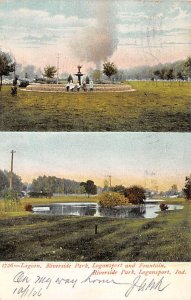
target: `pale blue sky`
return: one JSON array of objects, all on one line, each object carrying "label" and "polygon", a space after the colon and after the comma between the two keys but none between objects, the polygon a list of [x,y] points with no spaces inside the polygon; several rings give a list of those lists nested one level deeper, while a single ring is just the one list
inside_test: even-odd
[{"label": "pale blue sky", "polygon": [[[98,50],[104,44],[106,49],[111,42],[115,44],[112,51],[108,51],[108,59],[112,59],[120,68],[125,68],[143,64],[155,64],[166,61],[182,59],[189,55],[191,49],[190,36],[191,2],[187,0],[163,0],[159,1],[143,0],[101,0],[53,0],[22,0],[18,1],[12,0],[0,0],[0,47],[3,49],[10,49],[15,56],[18,62],[26,64],[33,64],[42,67],[48,63],[56,64],[56,56],[59,51],[60,55],[60,71],[66,71],[73,70],[73,66],[83,59],[85,68],[92,66],[91,58],[87,55],[81,54],[79,59],[76,51],[71,51],[72,43],[79,39],[80,51],[84,50],[85,47],[91,53],[89,46],[90,41],[93,37],[94,29],[97,28],[100,34],[111,34],[110,43],[100,43],[96,38]],[[84,39],[89,29],[93,33],[85,44]],[[103,21],[103,26],[100,30],[100,25]],[[96,49],[92,45],[92,52]],[[106,53],[103,57],[103,60],[107,57]]]},{"label": "pale blue sky", "polygon": [[34,177],[40,175],[52,175],[79,180],[84,180],[90,178],[94,180],[101,185],[106,175],[113,175],[113,184],[143,183],[145,171],[154,172],[158,180],[159,187],[167,187],[171,184],[176,183],[180,186],[183,186],[185,176],[190,174],[191,166],[191,158],[190,154],[191,142],[191,133],[23,133],[10,133],[1,132],[0,135],[1,144],[0,149],[0,169],[10,169],[10,152],[13,148],[16,151],[14,168],[16,173],[20,175],[25,180],[29,181]]}]

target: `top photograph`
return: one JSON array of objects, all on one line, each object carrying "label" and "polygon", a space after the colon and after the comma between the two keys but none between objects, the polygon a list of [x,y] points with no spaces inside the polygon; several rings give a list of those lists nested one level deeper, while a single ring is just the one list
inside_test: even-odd
[{"label": "top photograph", "polygon": [[19,1],[11,0],[0,0],[0,131],[90,132],[104,132],[108,131],[117,132],[191,132],[191,2],[187,0],[84,0],[23,0]]}]

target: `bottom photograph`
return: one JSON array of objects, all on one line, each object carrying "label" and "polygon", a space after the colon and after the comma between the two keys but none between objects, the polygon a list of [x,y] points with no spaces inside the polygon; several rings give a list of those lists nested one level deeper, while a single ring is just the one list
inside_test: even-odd
[{"label": "bottom photograph", "polygon": [[191,157],[190,153],[191,145],[191,134],[186,133],[54,133],[1,132],[0,167],[0,261],[46,261],[56,262],[61,261],[72,262],[91,262],[191,262]]}]

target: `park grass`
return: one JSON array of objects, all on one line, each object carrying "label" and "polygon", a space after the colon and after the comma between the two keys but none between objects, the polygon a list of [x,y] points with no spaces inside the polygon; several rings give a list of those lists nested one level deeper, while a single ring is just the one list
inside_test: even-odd
[{"label": "park grass", "polygon": [[15,97],[10,96],[10,87],[4,86],[0,94],[0,130],[13,131],[158,131],[177,131],[179,132],[191,130],[191,124],[190,120],[191,112],[191,91],[190,93],[191,83],[185,83],[181,85],[177,82],[172,82],[171,84],[160,82],[139,82],[134,81],[129,84],[137,91],[131,92],[69,93],[31,92],[18,90],[18,95]]},{"label": "park grass", "polygon": [[[0,247],[0,260],[51,261],[191,261],[191,237],[190,233],[191,225],[191,203],[185,200],[183,210],[167,211],[161,212],[157,218],[153,219],[120,219],[108,218],[86,217],[64,216],[51,216],[27,214],[26,216],[20,216],[9,218],[0,217],[0,236],[1,240]],[[98,233],[95,235],[95,225],[98,225]]]}]

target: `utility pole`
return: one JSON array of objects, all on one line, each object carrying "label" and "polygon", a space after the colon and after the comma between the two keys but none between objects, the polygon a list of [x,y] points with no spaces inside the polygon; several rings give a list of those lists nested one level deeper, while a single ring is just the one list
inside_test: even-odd
[{"label": "utility pole", "polygon": [[110,175],[108,175],[109,181],[109,186],[111,189],[112,184],[111,186],[111,182],[112,176]]},{"label": "utility pole", "polygon": [[60,56],[58,52],[57,59],[57,83],[58,85],[58,81],[59,69],[59,62]]},{"label": "utility pole", "polygon": [[16,151],[12,150],[11,153],[11,165],[10,180],[10,190],[12,190],[13,176],[13,165],[14,153],[16,153]]}]

